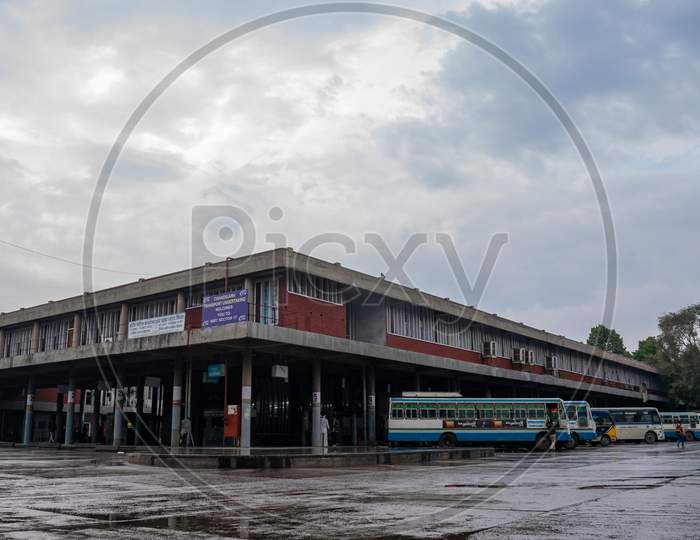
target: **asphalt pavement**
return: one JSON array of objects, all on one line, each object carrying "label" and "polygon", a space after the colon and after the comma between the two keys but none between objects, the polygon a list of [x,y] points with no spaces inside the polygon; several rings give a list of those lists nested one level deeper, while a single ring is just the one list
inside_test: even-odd
[{"label": "asphalt pavement", "polygon": [[388,465],[332,469],[230,470],[185,470],[127,464],[127,455],[80,450],[40,450],[0,448],[0,538],[165,538],[172,540],[191,538],[473,538],[477,539],[534,538],[700,538],[700,443],[689,443],[682,452],[669,442],[652,445],[631,444],[543,454],[499,452],[495,457],[464,461],[453,460],[422,465]]}]

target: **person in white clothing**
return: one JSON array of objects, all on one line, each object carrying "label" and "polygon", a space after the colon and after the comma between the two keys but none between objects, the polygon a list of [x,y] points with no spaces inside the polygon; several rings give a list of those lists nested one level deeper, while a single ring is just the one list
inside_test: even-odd
[{"label": "person in white clothing", "polygon": [[328,435],[330,426],[328,421],[325,415],[322,415],[320,421],[320,427],[321,435],[322,447],[328,447]]}]

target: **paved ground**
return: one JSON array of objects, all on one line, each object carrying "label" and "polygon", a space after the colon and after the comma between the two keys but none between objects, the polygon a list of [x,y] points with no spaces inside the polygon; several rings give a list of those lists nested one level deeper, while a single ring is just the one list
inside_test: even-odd
[{"label": "paved ground", "polygon": [[671,442],[654,445],[626,445],[603,449],[580,448],[572,452],[529,456],[523,453],[500,453],[494,458],[475,461],[437,463],[427,466],[385,466],[337,470],[291,469],[272,471],[178,471],[126,464],[125,456],[82,451],[0,449],[0,538],[167,538],[171,540],[190,538],[376,538],[415,537],[492,539],[497,538],[700,538],[700,443],[689,443],[685,451],[678,451]]}]

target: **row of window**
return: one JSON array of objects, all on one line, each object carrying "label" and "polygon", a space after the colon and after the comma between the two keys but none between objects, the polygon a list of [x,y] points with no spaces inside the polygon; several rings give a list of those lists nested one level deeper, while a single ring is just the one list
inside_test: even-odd
[{"label": "row of window", "polygon": [[509,420],[514,419],[545,419],[545,409],[541,406],[485,406],[452,408],[443,406],[419,406],[400,408],[393,404],[392,408],[391,417],[397,419],[464,419],[468,420],[479,419]]},{"label": "row of window", "polygon": [[298,271],[290,271],[288,274],[288,291],[297,294],[335,304],[342,305],[343,303],[342,286],[337,282]]},{"label": "row of window", "polygon": [[[427,308],[403,302],[394,301],[386,303],[386,324],[388,333],[486,354],[508,358],[524,363],[532,363],[545,366],[547,357],[553,354],[546,344],[529,341],[522,337],[505,333],[493,332],[468,320],[456,318]],[[592,377],[602,378],[616,382],[640,387],[651,382],[650,376],[625,367],[608,363],[603,365],[600,360],[565,349],[560,349],[555,352],[558,369]],[[488,350],[493,342],[496,350]],[[526,358],[521,358],[521,351],[525,351]]]}]

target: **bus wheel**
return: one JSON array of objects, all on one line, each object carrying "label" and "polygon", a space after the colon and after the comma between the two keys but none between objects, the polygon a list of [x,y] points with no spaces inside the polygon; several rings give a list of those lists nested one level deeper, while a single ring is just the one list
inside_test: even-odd
[{"label": "bus wheel", "polygon": [[611,444],[611,440],[609,436],[608,435],[604,435],[601,437],[600,444],[602,447],[606,447],[610,445]]},{"label": "bus wheel", "polygon": [[646,433],[644,437],[644,441],[648,444],[652,444],[656,442],[657,438],[656,434],[650,431]]},{"label": "bus wheel", "polygon": [[450,433],[445,433],[441,435],[439,442],[440,447],[451,448],[457,446],[457,440],[454,434]]},{"label": "bus wheel", "polygon": [[686,441],[690,442],[695,440],[695,437],[693,432],[688,431],[688,432],[685,433],[685,437]]}]

